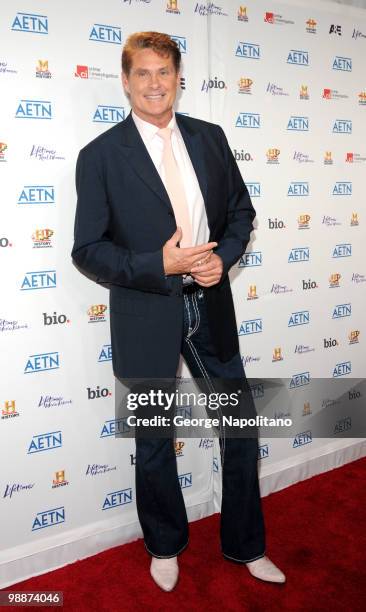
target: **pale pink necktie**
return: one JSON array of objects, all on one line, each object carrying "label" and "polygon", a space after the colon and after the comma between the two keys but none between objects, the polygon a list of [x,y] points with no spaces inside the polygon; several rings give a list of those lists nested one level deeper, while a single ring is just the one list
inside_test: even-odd
[{"label": "pale pink necktie", "polygon": [[175,216],[176,224],[182,228],[183,237],[180,243],[180,247],[187,247],[192,246],[192,229],[188,206],[185,194],[182,176],[174,156],[171,141],[171,137],[172,129],[167,127],[159,130],[158,134],[163,140],[164,144],[162,161],[165,174],[165,182],[166,190],[169,196]]}]

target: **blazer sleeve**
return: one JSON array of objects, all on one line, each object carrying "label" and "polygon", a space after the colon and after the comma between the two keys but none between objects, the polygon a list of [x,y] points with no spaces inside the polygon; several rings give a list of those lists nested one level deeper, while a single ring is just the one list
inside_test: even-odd
[{"label": "blazer sleeve", "polygon": [[228,201],[227,224],[224,234],[218,245],[214,250],[222,259],[224,268],[222,278],[224,280],[230,269],[244,253],[250,240],[250,234],[253,229],[253,223],[256,213],[251,201],[248,191],[227,141],[225,134],[221,127],[217,126],[219,131],[219,135],[227,171],[227,185]]},{"label": "blazer sleeve", "polygon": [[79,152],[76,168],[76,179],[77,201],[74,230],[74,243],[71,255],[74,261],[82,270],[94,277],[97,283],[104,284],[114,284],[129,288],[155,293],[170,294],[164,271],[162,249],[152,252],[134,252],[114,243],[110,237],[111,215],[101,161],[93,148],[86,147]]}]

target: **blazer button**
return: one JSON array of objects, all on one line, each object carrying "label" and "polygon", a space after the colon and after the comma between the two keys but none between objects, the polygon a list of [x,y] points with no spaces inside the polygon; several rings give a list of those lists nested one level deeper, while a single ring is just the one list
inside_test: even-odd
[{"label": "blazer button", "polygon": [[174,217],[175,216],[173,212],[171,211],[169,211],[168,214],[172,217]]}]

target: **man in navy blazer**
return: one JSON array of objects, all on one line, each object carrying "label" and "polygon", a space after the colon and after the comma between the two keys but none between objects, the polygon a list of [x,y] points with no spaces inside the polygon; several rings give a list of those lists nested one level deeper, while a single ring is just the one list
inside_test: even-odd
[{"label": "man in navy blazer", "polygon": [[[221,127],[207,122],[174,113],[173,106],[180,80],[180,51],[168,35],[155,32],[142,32],[131,35],[124,46],[122,57],[122,80],[133,110],[125,120],[100,135],[81,150],[77,161],[76,182],[78,198],[75,222],[75,240],[71,256],[81,270],[110,289],[110,319],[113,367],[116,377],[123,379],[158,379],[175,378],[181,353],[193,376],[204,379],[209,389],[215,389],[215,379],[245,379],[239,348],[236,320],[228,272],[244,252],[250,239],[255,213],[247,190]],[[184,502],[177,475],[176,457],[172,438],[148,438],[136,437],[136,503],[146,548],[152,557],[150,572],[155,582],[165,591],[173,590],[178,578],[177,556],[188,544],[188,523]],[[272,582],[285,582],[285,576],[265,555],[265,540],[257,471],[257,438],[226,438],[223,433],[220,444],[223,473],[223,495],[221,513],[221,535],[222,553],[226,558],[245,564],[253,576]],[[162,144],[159,129],[171,128],[171,145],[182,182],[192,225],[192,242],[182,247],[182,228],[178,227],[167,185],[167,172],[162,163]]]}]

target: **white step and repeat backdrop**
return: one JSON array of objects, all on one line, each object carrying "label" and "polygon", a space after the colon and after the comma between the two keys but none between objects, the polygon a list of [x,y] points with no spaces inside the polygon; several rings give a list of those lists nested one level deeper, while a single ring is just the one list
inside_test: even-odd
[{"label": "white step and repeat backdrop", "polygon": [[[0,404],[0,484],[2,528],[0,560],[4,585],[139,535],[135,504],[134,475],[134,441],[115,439],[114,380],[112,371],[107,291],[82,276],[70,262],[75,204],[74,170],[77,153],[91,139],[125,118],[130,109],[120,83],[120,51],[129,33],[139,30],[167,31],[179,44],[183,59],[182,86],[177,107],[180,112],[219,123],[224,128],[257,210],[257,227],[251,245],[232,274],[242,357],[248,377],[288,378],[289,393],[302,389],[295,409],[302,412],[303,425],[294,439],[261,440],[261,461],[270,472],[323,452],[324,440],[314,438],[306,420],[320,405],[333,400],[311,396],[312,379],[350,378],[349,401],[358,401],[360,392],[352,387],[352,380],[364,374],[364,322],[366,269],[363,254],[366,86],[365,78],[366,18],[360,10],[344,13],[337,7],[303,2],[273,3],[225,0],[203,3],[192,0],[117,0],[56,3],[39,0],[8,1],[2,2],[0,33],[2,44],[0,60],[1,101],[0,152],[1,215],[0,230],[1,301],[0,305],[1,373]],[[192,519],[219,509],[219,454],[211,438],[177,441],[178,474]],[[353,428],[348,413],[342,421],[334,423],[335,432]],[[47,552],[46,562],[37,565],[36,557]],[[276,416],[288,414],[279,404]]]}]

